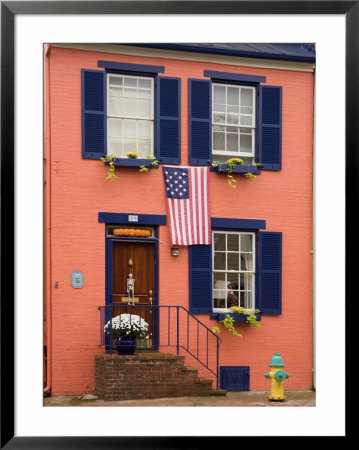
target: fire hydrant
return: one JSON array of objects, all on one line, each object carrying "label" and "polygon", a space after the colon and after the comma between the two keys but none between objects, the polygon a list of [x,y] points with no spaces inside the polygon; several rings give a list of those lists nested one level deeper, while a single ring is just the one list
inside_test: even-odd
[{"label": "fire hydrant", "polygon": [[271,379],[271,394],[267,397],[272,401],[280,401],[285,400],[286,396],[285,398],[283,391],[283,382],[285,379],[290,377],[290,374],[285,372],[282,368],[285,366],[279,353],[274,353],[271,361],[268,366],[271,367],[270,372],[265,373],[264,376]]}]

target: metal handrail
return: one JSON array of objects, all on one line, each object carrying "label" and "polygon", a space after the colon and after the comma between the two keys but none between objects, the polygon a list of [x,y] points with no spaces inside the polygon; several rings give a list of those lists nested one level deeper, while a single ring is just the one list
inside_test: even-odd
[{"label": "metal handrail", "polygon": [[[184,307],[179,305],[132,305],[117,303],[98,307],[100,314],[100,346],[107,346],[111,355],[112,353],[112,327],[109,327],[109,332],[107,335],[104,330],[105,323],[112,323],[114,308],[128,309],[136,308],[136,314],[129,313],[131,318],[133,314],[142,317],[141,313],[144,308],[151,308],[149,313],[154,313],[159,319],[158,334],[153,335],[154,349],[161,347],[176,347],[177,354],[178,356],[181,348],[197,361],[211,373],[215,376],[217,390],[219,387],[219,348],[221,340],[214,332]],[[215,362],[211,365],[210,356],[210,344],[213,344],[215,352]],[[141,336],[139,342],[138,348],[142,348],[142,342],[147,340]],[[200,336],[201,332],[205,332],[205,339],[201,341]],[[200,343],[204,344],[204,351],[200,347]],[[172,311],[176,311],[173,319]],[[180,317],[182,312],[186,316]],[[194,341],[193,340],[193,331],[195,332]],[[175,332],[175,339],[172,338]],[[174,320],[175,324],[171,321]]]}]

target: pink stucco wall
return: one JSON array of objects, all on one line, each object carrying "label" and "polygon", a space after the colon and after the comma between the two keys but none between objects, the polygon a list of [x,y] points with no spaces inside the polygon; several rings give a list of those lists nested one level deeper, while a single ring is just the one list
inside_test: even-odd
[{"label": "pink stucco wall", "polygon": [[[97,307],[105,303],[105,225],[98,222],[98,212],[135,212],[139,214],[167,214],[167,210],[162,171],[155,169],[143,174],[134,169],[117,169],[118,179],[114,182],[106,180],[106,169],[101,161],[81,159],[81,68],[98,69],[97,61],[101,59],[114,61],[165,66],[164,76],[181,77],[181,123],[182,165],[188,164],[188,78],[203,78],[203,69],[266,76],[268,85],[279,85],[283,87],[283,103],[282,170],[278,172],[264,171],[253,180],[238,176],[237,188],[233,189],[228,185],[225,176],[210,173],[210,204],[212,217],[250,218],[267,220],[267,231],[279,231],[283,232],[282,316],[262,316],[261,328],[240,327],[244,338],[239,339],[225,332],[221,333],[220,365],[250,365],[250,390],[269,390],[269,382],[263,376],[274,352],[280,353],[292,378],[286,381],[286,390],[310,389],[312,384],[312,147],[313,121],[313,73],[295,71],[239,67],[220,64],[158,58],[150,58],[66,49],[53,47],[46,63],[45,85],[48,89],[45,129],[46,137],[45,154],[47,167],[45,191],[46,229],[46,299],[51,308],[51,342],[52,394],[78,394],[94,390],[94,354],[99,353],[99,315]],[[159,304],[181,304],[188,308],[188,249],[183,247],[178,259],[171,257],[168,246],[159,244]],[[70,276],[73,270],[83,270],[85,283],[83,289],[72,289]],[[170,244],[169,226],[160,226],[159,240]],[[198,317],[211,328],[219,323],[210,320],[208,316]]]}]

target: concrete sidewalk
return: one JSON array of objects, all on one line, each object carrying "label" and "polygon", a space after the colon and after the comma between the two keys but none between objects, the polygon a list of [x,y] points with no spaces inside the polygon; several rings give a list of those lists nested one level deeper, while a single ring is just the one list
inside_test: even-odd
[{"label": "concrete sidewalk", "polygon": [[117,401],[105,401],[100,399],[92,400],[80,400],[78,396],[59,396],[49,397],[44,399],[44,406],[98,406],[102,407],[107,406],[118,406],[116,407],[136,406],[143,407],[148,406],[153,407],[157,406],[162,407],[168,406],[175,407],[183,406],[187,407],[191,406],[210,407],[217,406],[222,407],[227,406],[244,407],[248,406],[263,407],[274,406],[272,407],[301,406],[308,407],[316,405],[315,400],[315,391],[285,391],[286,401],[268,401],[269,392],[256,392],[248,391],[246,392],[229,392],[224,396],[211,395],[211,396],[150,399]]}]

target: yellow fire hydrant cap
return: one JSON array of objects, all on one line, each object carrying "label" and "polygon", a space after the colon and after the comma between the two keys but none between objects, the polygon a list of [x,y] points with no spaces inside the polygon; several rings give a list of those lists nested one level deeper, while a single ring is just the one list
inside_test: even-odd
[{"label": "yellow fire hydrant cap", "polygon": [[273,354],[271,362],[267,365],[270,367],[285,367],[285,365],[282,360],[282,358],[279,353],[275,353]]}]

